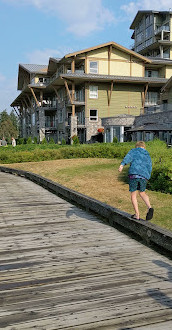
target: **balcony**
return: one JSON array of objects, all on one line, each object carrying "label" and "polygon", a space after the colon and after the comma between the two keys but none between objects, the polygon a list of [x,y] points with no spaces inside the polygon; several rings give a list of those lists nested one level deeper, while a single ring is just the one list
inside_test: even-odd
[{"label": "balcony", "polygon": [[[56,101],[52,101],[44,100],[43,99],[42,106],[44,109],[45,110],[57,110],[57,105]],[[39,102],[39,103],[41,107],[41,102]]]},{"label": "balcony", "polygon": [[[73,104],[80,106],[81,105],[85,105],[85,90],[83,89],[79,90],[76,90],[75,92]],[[71,102],[69,96],[67,96],[66,104],[67,106],[71,106]],[[71,99],[72,97],[72,91],[70,91]]]},{"label": "balcony", "polygon": [[170,27],[165,25],[161,26],[154,31],[155,35],[161,34],[162,31],[168,33],[170,33]]},{"label": "balcony", "polygon": [[31,81],[31,85],[36,86],[34,87],[38,87],[47,86],[50,82],[50,78],[39,78],[39,81],[36,82],[34,77]]}]

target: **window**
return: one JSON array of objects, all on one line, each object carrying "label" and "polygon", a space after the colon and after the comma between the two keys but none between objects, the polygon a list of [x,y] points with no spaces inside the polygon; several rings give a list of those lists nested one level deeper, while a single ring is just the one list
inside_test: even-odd
[{"label": "window", "polygon": [[35,123],[35,113],[33,113],[32,116],[32,124],[34,127]]},{"label": "window", "polygon": [[63,122],[63,109],[59,109],[58,118],[58,122],[61,123]]},{"label": "window", "polygon": [[92,121],[97,121],[98,119],[98,110],[90,110],[90,115],[89,120]]},{"label": "window", "polygon": [[90,61],[89,63],[90,67],[90,71],[89,69],[90,73],[94,73],[94,74],[98,73],[98,62],[94,61]]},{"label": "window", "polygon": [[154,70],[145,70],[145,77],[158,77],[158,71]]},{"label": "window", "polygon": [[146,28],[146,38],[149,38],[152,34],[152,26],[150,26]]},{"label": "window", "polygon": [[158,92],[150,92],[152,91],[148,92],[147,93],[145,102],[146,104],[151,106],[152,105],[157,105],[159,100],[159,97]]},{"label": "window", "polygon": [[92,98],[97,99],[98,97],[98,86],[90,86],[89,89],[89,98]]}]

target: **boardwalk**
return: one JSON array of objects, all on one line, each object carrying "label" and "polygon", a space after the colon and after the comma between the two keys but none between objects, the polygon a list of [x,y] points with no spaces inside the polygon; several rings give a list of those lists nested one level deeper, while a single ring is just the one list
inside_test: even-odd
[{"label": "boardwalk", "polygon": [[84,211],[63,200],[26,179],[4,173],[0,173],[0,279],[0,329],[19,330],[40,329],[38,330],[82,329],[112,330],[116,329],[163,330],[172,328],[172,261],[139,243],[113,228],[109,227],[95,216]]}]

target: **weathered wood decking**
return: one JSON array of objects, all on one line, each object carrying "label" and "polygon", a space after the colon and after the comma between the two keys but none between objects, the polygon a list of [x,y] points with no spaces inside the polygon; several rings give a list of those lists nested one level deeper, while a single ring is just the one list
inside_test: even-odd
[{"label": "weathered wood decking", "polygon": [[93,215],[86,212],[61,199],[39,186],[23,178],[3,173],[0,173],[0,291],[0,329],[20,330],[37,329],[41,330],[76,329],[96,329],[100,330],[118,329],[163,330],[172,328],[172,261],[113,228],[108,226]]}]

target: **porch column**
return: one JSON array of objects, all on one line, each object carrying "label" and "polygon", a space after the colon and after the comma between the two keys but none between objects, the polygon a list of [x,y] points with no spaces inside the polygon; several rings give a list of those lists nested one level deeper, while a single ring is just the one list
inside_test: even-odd
[{"label": "porch column", "polygon": [[124,142],[124,126],[120,126],[120,142]]},{"label": "porch column", "polygon": [[106,143],[106,130],[105,128],[104,135],[104,143]]},{"label": "porch column", "polygon": [[39,108],[39,139],[41,143],[42,141],[45,137],[45,117],[44,110],[43,108]]},{"label": "porch column", "polygon": [[113,126],[111,126],[110,129],[110,141],[112,144],[113,140]]}]

